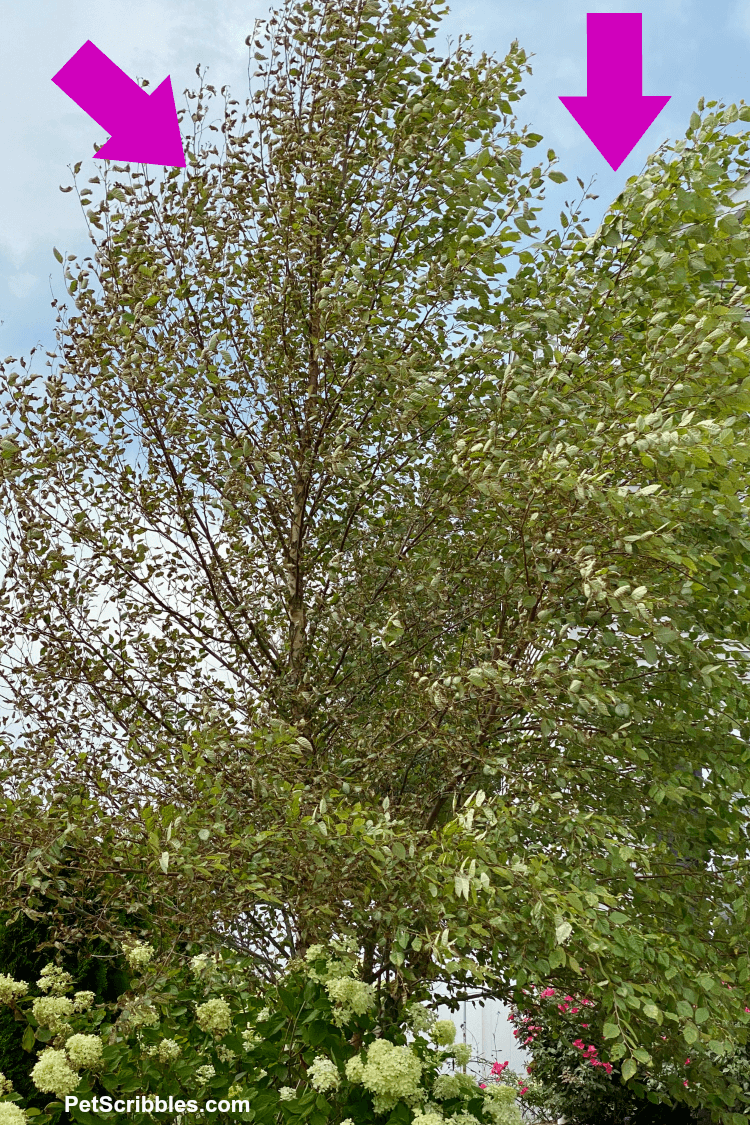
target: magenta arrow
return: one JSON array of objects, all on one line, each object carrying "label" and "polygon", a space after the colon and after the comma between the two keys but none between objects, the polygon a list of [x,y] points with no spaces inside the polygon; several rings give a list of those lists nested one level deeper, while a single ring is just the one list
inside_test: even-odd
[{"label": "magenta arrow", "polygon": [[669,96],[644,96],[642,92],[642,13],[587,13],[587,96],[560,97],[562,102],[613,169],[618,169],[670,99]]},{"label": "magenta arrow", "polygon": [[167,166],[185,167],[185,161],[179,125],[169,75],[150,95],[88,40],[51,80],[109,134],[110,138],[96,154],[95,158]]}]

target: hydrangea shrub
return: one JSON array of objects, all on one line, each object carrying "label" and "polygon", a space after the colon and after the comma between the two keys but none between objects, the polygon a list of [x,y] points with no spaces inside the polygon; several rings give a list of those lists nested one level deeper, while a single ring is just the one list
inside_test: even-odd
[{"label": "hydrangea shrub", "polygon": [[[187,963],[157,957],[153,947],[140,943],[123,949],[134,975],[130,989],[114,1003],[94,1005],[92,993],[73,993],[70,975],[49,964],[35,985],[6,978],[0,984],[0,996],[28,1025],[24,1041],[30,1052],[37,1051],[30,1074],[37,1089],[52,1096],[43,1113],[24,1110],[21,1097],[5,1086],[0,1093],[0,1125],[56,1122],[63,1112],[65,1097],[158,1095],[202,1102],[208,1097],[232,1099],[239,1108],[230,1118],[265,1125],[302,1121],[314,1125],[521,1125],[516,1088],[493,1080],[485,1084],[464,1071],[472,1055],[466,1044],[455,1044],[456,1028],[451,1020],[438,1019],[425,1003],[394,1002],[393,992],[361,979],[362,964],[349,941],[309,947],[305,958],[294,960],[276,983],[261,989],[242,958],[230,953],[198,954]],[[74,1121],[91,1121],[76,1106],[70,1112]],[[150,1115],[129,1114],[129,1119],[150,1121]],[[219,1111],[211,1120],[231,1119]]]}]

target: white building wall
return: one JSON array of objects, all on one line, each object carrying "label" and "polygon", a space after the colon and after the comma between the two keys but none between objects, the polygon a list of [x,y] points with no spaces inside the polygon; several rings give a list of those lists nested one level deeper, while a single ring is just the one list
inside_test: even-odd
[{"label": "white building wall", "polygon": [[508,1019],[509,1009],[498,1000],[487,1000],[483,1005],[476,1001],[465,1002],[455,1013],[441,1007],[439,1016],[452,1019],[458,1028],[457,1041],[465,1040],[472,1048],[476,1063],[469,1068],[476,1073],[483,1073],[495,1062],[508,1062],[511,1070],[523,1075],[526,1066],[531,1060],[530,1055],[518,1046],[513,1035],[513,1026]]}]

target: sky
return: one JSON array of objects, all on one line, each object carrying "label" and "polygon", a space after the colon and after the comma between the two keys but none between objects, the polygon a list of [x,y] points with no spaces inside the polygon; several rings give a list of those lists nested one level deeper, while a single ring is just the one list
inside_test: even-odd
[{"label": "sky", "polygon": [[[178,105],[184,104],[182,92],[196,83],[196,64],[209,67],[208,80],[218,87],[227,83],[241,101],[247,92],[247,50],[244,41],[255,19],[268,14],[267,0],[0,0],[2,35],[0,42],[0,147],[5,160],[0,189],[0,356],[26,354],[32,345],[51,345],[55,323],[50,296],[63,293],[62,278],[51,247],[78,254],[86,250],[86,230],[74,193],[62,194],[58,186],[70,183],[70,166],[78,160],[94,175],[93,144],[106,136],[50,79],[88,38],[130,75],[149,79],[152,90],[169,73]],[[442,32],[446,36],[471,35],[475,48],[503,55],[514,38],[532,54],[533,76],[524,84],[528,95],[518,104],[518,116],[544,135],[545,146],[554,148],[569,179],[596,177],[597,199],[587,212],[595,224],[629,177],[641,171],[646,155],[666,139],[682,136],[699,97],[750,101],[750,0],[455,0]],[[643,12],[644,94],[672,95],[665,109],[618,171],[612,171],[558,100],[558,96],[586,94],[586,12]],[[568,193],[568,184],[558,189],[561,204]]]}]

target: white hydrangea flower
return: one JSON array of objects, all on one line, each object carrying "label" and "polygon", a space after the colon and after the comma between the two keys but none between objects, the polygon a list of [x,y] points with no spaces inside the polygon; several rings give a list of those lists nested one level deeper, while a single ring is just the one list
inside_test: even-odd
[{"label": "white hydrangea flower", "polygon": [[461,1093],[461,1085],[456,1074],[440,1074],[435,1079],[432,1090],[434,1097],[441,1101],[459,1097]]},{"label": "white hydrangea flower", "polygon": [[5,1076],[1,1071],[0,1073],[0,1094],[5,1095],[13,1092],[13,1086],[12,1081]]},{"label": "white hydrangea flower", "polygon": [[11,976],[0,973],[0,1003],[9,1004],[15,1000],[27,994],[29,986],[27,982],[14,980]]},{"label": "white hydrangea flower", "polygon": [[343,1120],[340,1124],[341,1125],[354,1125],[354,1123],[353,1119],[349,1118]]},{"label": "white hydrangea flower", "polygon": [[325,946],[321,944],[312,944],[305,953],[305,960],[309,963],[326,958],[327,954]]},{"label": "white hydrangea flower", "polygon": [[92,1007],[95,997],[94,991],[83,990],[74,992],[73,1002],[74,1012],[81,1013],[87,1011]]},{"label": "white hydrangea flower", "polygon": [[103,1045],[101,1038],[97,1035],[85,1034],[74,1034],[66,1041],[65,1050],[73,1066],[85,1068],[95,1067],[100,1061],[102,1057]]},{"label": "white hydrangea flower", "polygon": [[232,1050],[221,1045],[216,1048],[217,1055],[220,1061],[229,1063],[235,1060],[237,1057],[236,1053]]},{"label": "white hydrangea flower", "polygon": [[196,1006],[196,1020],[203,1031],[223,1032],[232,1027],[231,1008],[224,998],[215,998]]},{"label": "white hydrangea flower", "polygon": [[37,997],[33,1002],[32,1009],[33,1016],[41,1026],[48,1027],[52,1030],[56,1030],[74,1013],[74,1003],[70,998],[58,995]]},{"label": "white hydrangea flower", "polygon": [[362,1015],[376,1005],[376,991],[374,986],[348,976],[326,980],[325,987],[332,1002],[340,1006],[340,1013],[334,1012],[334,1019],[338,1013],[341,1018],[340,1022],[347,1022],[355,1015]]},{"label": "white hydrangea flower", "polygon": [[228,1092],[228,1096],[230,1099],[234,1098],[238,1098],[242,1095],[243,1091],[243,1086],[240,1084],[235,1084],[230,1086]]},{"label": "white hydrangea flower", "polygon": [[452,1020],[446,1019],[439,1019],[434,1022],[429,1033],[431,1038],[435,1044],[443,1046],[450,1046],[454,1043],[456,1034],[456,1027]]},{"label": "white hydrangea flower", "polygon": [[60,996],[64,994],[72,984],[72,976],[59,966],[53,963],[48,963],[41,971],[40,977],[37,982],[37,985],[41,991],[48,992],[53,996]]},{"label": "white hydrangea flower", "polygon": [[413,1118],[412,1125],[444,1125],[445,1119],[440,1113],[430,1112],[425,1113],[417,1112]]},{"label": "white hydrangea flower", "polygon": [[46,1048],[40,1054],[37,1062],[31,1072],[31,1079],[39,1090],[45,1093],[53,1093],[61,1098],[73,1092],[79,1084],[80,1076],[70,1067],[65,1051],[53,1048]]},{"label": "white hydrangea flower", "polygon": [[279,1096],[281,1101],[290,1101],[296,1098],[296,1091],[294,1088],[287,1086],[282,1086],[279,1090]]},{"label": "white hydrangea flower", "polygon": [[256,1018],[256,1022],[264,1022],[268,1020],[270,1016],[270,1011],[268,1007],[263,1007],[258,1013]]},{"label": "white hydrangea flower", "polygon": [[215,1076],[216,1072],[212,1064],[206,1064],[196,1069],[195,1075],[199,1080],[201,1082],[206,1082]]},{"label": "white hydrangea flower", "polygon": [[406,1008],[407,1018],[413,1030],[417,1033],[429,1031],[435,1021],[435,1014],[419,1002],[414,1002]]},{"label": "white hydrangea flower", "polygon": [[26,1114],[23,1109],[11,1102],[7,1101],[0,1101],[0,1125],[27,1125],[28,1120]]},{"label": "white hydrangea flower", "polygon": [[376,1116],[382,1116],[394,1109],[398,1099],[390,1095],[378,1095],[373,1095],[373,1111]]},{"label": "white hydrangea flower", "polygon": [[124,955],[128,963],[133,969],[138,970],[146,968],[150,963],[155,953],[155,949],[152,945],[139,941],[133,943],[122,947]]},{"label": "white hydrangea flower", "polygon": [[242,1036],[243,1043],[246,1049],[249,1050],[256,1044],[263,1041],[261,1038],[256,1032],[254,1028],[248,1027],[242,1031]]},{"label": "white hydrangea flower", "polygon": [[351,1082],[358,1083],[362,1083],[364,1079],[364,1069],[365,1065],[358,1054],[349,1059],[345,1065],[345,1072],[347,1077]]},{"label": "white hydrangea flower", "polygon": [[326,970],[324,976],[316,978],[325,984],[330,981],[342,978],[350,978],[356,969],[356,963],[352,961],[346,961],[333,958],[326,961]]},{"label": "white hydrangea flower", "polygon": [[407,1046],[397,1046],[385,1039],[376,1039],[369,1045],[362,1075],[362,1084],[378,1098],[378,1105],[392,1108],[400,1098],[408,1100],[418,1097],[420,1090],[420,1081],[422,1070],[422,1062],[413,1050]]},{"label": "white hydrangea flower", "polygon": [[341,1078],[336,1064],[324,1056],[316,1056],[308,1070],[308,1075],[313,1088],[321,1092],[338,1088]]},{"label": "white hydrangea flower", "polygon": [[449,1119],[451,1125],[481,1125],[478,1119],[473,1115],[469,1113],[455,1113]]},{"label": "white hydrangea flower", "polygon": [[522,1120],[519,1108],[516,1102],[516,1090],[512,1087],[494,1083],[483,1091],[484,1096],[483,1110],[492,1118],[494,1125],[522,1125]]},{"label": "white hydrangea flower", "polygon": [[472,1054],[471,1045],[462,1043],[454,1046],[453,1055],[458,1066],[461,1067],[467,1066],[471,1060]]},{"label": "white hydrangea flower", "polygon": [[178,1058],[182,1053],[180,1045],[174,1040],[170,1038],[163,1038],[158,1045],[157,1052],[161,1062],[167,1064]]}]

